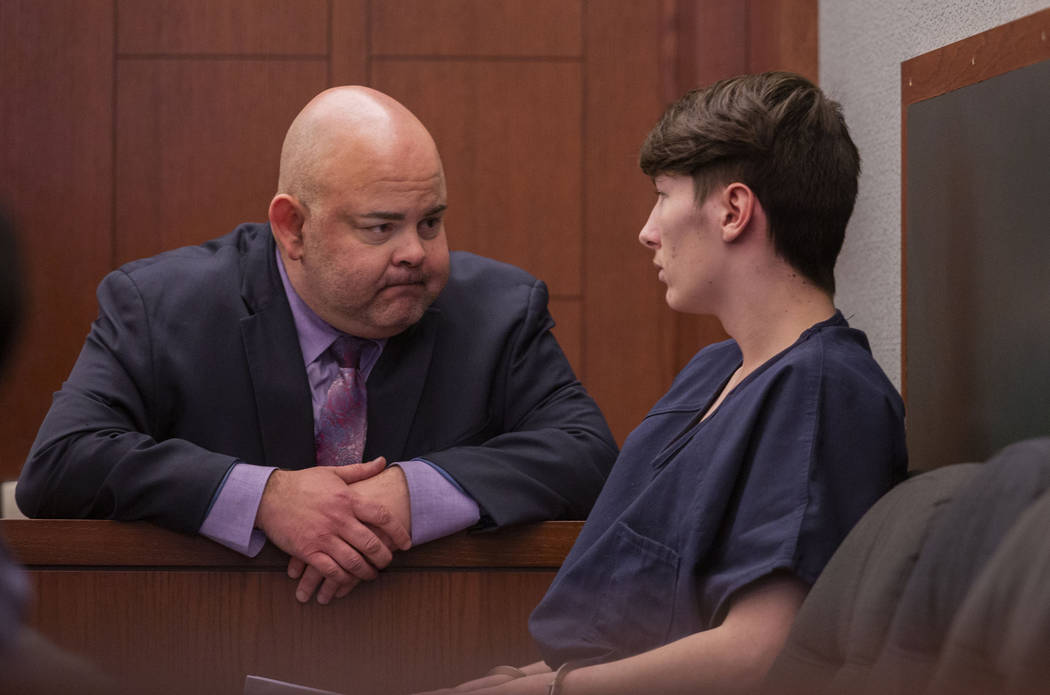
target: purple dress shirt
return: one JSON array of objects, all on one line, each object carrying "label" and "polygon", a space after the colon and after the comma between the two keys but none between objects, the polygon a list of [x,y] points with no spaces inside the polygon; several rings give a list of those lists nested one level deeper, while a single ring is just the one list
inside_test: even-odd
[{"label": "purple dress shirt", "polygon": [[[411,537],[414,546],[473,526],[480,518],[479,506],[440,468],[422,459],[396,463],[404,472],[410,497]],[[275,468],[238,463],[232,467],[213,500],[212,505],[200,529],[201,534],[248,556],[255,556],[265,543],[265,535],[253,525],[266,483]],[[338,375],[340,367],[327,349],[341,333],[324,321],[301,300],[289,281],[278,251],[277,264],[294,319],[311,391],[315,427],[329,387]],[[360,370],[366,380],[385,347],[385,340],[367,342],[361,354]]]}]

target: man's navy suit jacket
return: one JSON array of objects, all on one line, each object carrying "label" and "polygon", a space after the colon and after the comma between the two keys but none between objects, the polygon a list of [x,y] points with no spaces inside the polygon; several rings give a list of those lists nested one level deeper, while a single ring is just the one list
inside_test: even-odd
[{"label": "man's navy suit jacket", "polygon": [[[107,275],[97,291],[100,311],[70,376],[56,396],[25,464],[17,490],[19,506],[30,516],[147,519],[177,530],[196,533],[222,480],[235,461],[295,470],[315,465],[311,397],[295,327],[276,263],[274,242],[268,225],[244,224],[222,238],[131,263]],[[616,455],[615,444],[596,405],[580,385],[552,335],[545,285],[518,268],[465,253],[452,253],[449,284],[417,324],[389,340],[368,381],[368,432],[364,460],[383,455],[391,462],[423,456],[448,472],[481,506],[484,525],[498,525],[554,518],[585,518]]]}]

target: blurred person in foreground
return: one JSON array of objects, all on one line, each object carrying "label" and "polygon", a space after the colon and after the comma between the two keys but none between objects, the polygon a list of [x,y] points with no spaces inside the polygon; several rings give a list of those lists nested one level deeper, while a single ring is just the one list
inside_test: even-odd
[{"label": "blurred person in foreground", "polygon": [[[31,596],[30,586],[25,572],[12,560],[0,537],[0,693],[63,695],[67,693],[101,694],[117,692],[116,687],[90,664],[60,649],[36,631],[23,623]],[[20,259],[13,223],[0,208],[0,378],[7,364],[21,323],[23,299]]]}]

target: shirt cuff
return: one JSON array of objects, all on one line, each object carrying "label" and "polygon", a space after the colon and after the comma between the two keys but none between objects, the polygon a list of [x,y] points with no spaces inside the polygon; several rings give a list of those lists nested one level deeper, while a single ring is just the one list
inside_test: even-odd
[{"label": "shirt cuff", "polygon": [[476,524],[480,518],[479,505],[457,485],[449,480],[446,473],[428,461],[417,459],[393,464],[400,466],[405,474],[410,499],[411,533],[413,546],[446,536]]},{"label": "shirt cuff", "polygon": [[210,509],[199,531],[204,536],[249,557],[257,555],[265,543],[266,536],[253,526],[263,492],[270,475],[277,468],[259,466],[237,462],[230,470],[215,496]]}]

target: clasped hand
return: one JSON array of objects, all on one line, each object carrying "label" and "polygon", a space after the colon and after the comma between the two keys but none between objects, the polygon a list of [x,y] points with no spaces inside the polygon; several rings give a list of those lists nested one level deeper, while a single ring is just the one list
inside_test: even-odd
[{"label": "clasped hand", "polygon": [[288,568],[289,577],[300,580],[295,595],[300,602],[307,602],[316,590],[318,603],[327,604],[331,599],[346,596],[360,581],[374,579],[392,560],[394,550],[410,548],[411,542],[407,487],[400,467],[387,468],[385,459],[381,457],[365,463],[342,466],[321,466],[295,471],[275,470],[266,485],[256,518],[256,525],[272,542],[291,556]]}]

